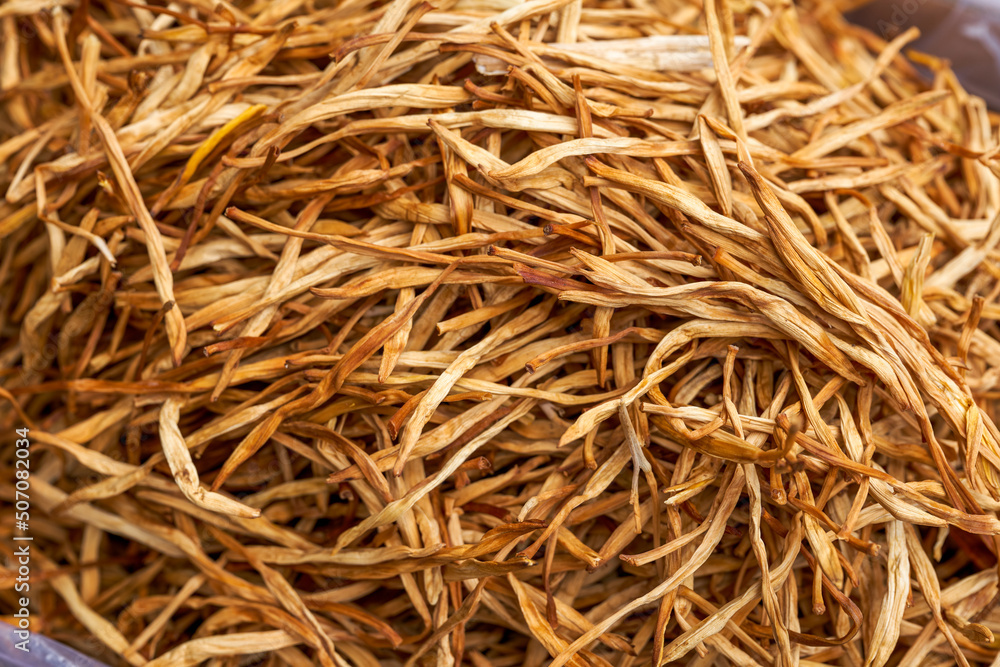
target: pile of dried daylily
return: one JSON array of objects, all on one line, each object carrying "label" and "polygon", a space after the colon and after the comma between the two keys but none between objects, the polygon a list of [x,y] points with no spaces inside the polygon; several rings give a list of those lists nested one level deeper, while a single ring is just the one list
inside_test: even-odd
[{"label": "pile of dried daylily", "polygon": [[914,30],[887,42],[846,24],[830,2],[494,0],[300,2],[16,0],[0,5],[0,375],[1,613],[14,610],[14,428],[31,428],[32,627],[113,665],[217,665],[877,665],[997,664],[1000,630],[997,584],[1000,496],[1000,178],[995,115],[963,91],[943,62],[917,55],[934,77],[928,85],[901,54]]}]

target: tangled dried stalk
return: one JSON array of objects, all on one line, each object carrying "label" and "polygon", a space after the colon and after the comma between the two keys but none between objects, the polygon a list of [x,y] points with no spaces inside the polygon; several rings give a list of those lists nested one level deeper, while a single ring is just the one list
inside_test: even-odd
[{"label": "tangled dried stalk", "polygon": [[[0,4],[0,277],[2,498],[14,499],[13,428],[30,426],[34,604],[39,630],[114,665],[217,665],[773,665],[996,664],[1000,481],[1000,253],[998,118],[962,89],[944,63],[915,54],[935,75],[926,85],[901,53],[916,31],[887,42],[846,24],[831,2],[495,0],[207,3],[62,0]],[[14,608],[14,567],[1,570],[0,607]],[[14,532],[12,512],[3,513],[2,533]]]}]

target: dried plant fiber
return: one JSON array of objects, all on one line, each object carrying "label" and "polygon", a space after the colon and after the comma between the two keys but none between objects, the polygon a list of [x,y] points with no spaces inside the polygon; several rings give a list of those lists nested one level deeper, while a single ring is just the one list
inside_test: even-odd
[{"label": "dried plant fiber", "polygon": [[[32,536],[31,628],[110,665],[493,667],[687,665],[895,667],[998,664],[1000,516],[1000,118],[962,88],[944,61],[908,50],[915,28],[887,40],[849,24],[829,0],[621,0],[263,1],[17,0],[0,4],[0,545],[0,615],[10,622],[19,603],[13,537]],[[16,523],[18,431],[29,429],[30,523]]]}]

